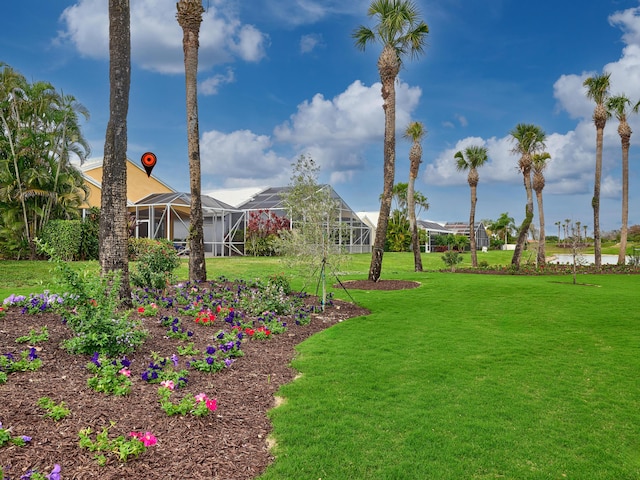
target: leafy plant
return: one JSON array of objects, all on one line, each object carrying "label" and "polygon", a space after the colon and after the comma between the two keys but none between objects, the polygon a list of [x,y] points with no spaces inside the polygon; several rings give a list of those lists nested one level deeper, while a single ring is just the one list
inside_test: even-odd
[{"label": "leafy plant", "polygon": [[38,399],[37,404],[42,409],[46,410],[45,417],[51,418],[55,421],[58,421],[67,417],[71,412],[66,406],[64,402],[57,404],[50,398],[45,396]]},{"label": "leafy plant", "polygon": [[0,356],[0,384],[6,383],[9,374],[15,372],[34,371],[41,367],[42,363],[41,359],[38,358],[35,347],[32,347],[28,350],[22,351],[18,360],[11,352],[1,355]]},{"label": "leafy plant", "polygon": [[443,254],[441,258],[445,264],[451,268],[451,271],[455,271],[456,266],[464,260],[462,256],[458,251],[449,250]]},{"label": "leafy plant", "polygon": [[101,356],[96,352],[89,363],[87,363],[87,369],[95,375],[87,380],[87,385],[95,391],[118,396],[124,396],[130,394],[132,383],[130,379],[131,372],[128,367],[130,366],[130,362],[125,356],[121,359],[111,361],[103,356]]},{"label": "leafy plant", "polygon": [[34,345],[49,340],[49,335],[48,330],[46,326],[41,327],[39,334],[34,328],[30,330],[28,335],[19,337],[15,341],[18,343],[27,343],[30,345]]},{"label": "leafy plant", "polygon": [[17,446],[24,446],[31,441],[31,437],[25,435],[21,436],[11,436],[11,428],[3,428],[1,421],[0,423],[0,447],[4,446],[5,444],[10,443]]},{"label": "leafy plant", "polygon": [[188,371],[183,369],[178,371],[179,359],[175,354],[170,357],[160,357],[154,352],[152,356],[152,360],[145,371],[141,375],[141,379],[149,383],[160,383],[164,381],[173,381],[177,389],[185,386],[188,380]]},{"label": "leafy plant", "polygon": [[[142,433],[138,432],[130,432],[129,439],[122,435],[112,439],[108,438],[109,428],[103,427],[102,431],[96,434],[95,441],[91,438],[93,431],[90,427],[88,427],[79,431],[79,444],[80,448],[85,448],[92,452],[99,452],[112,453],[116,454],[121,462],[126,462],[131,456],[136,457],[145,452],[148,446],[156,445],[157,441],[156,437],[149,432]],[[100,465],[105,465],[107,460],[105,454],[99,454],[94,456]],[[116,424],[111,421],[111,428]]]},{"label": "leafy plant", "polygon": [[178,404],[171,402],[170,398],[174,387],[163,386],[158,389],[159,401],[162,409],[169,416],[178,414],[183,416],[189,414],[196,416],[205,416],[217,409],[217,400],[208,398],[203,392],[195,396],[191,394],[186,394]]},{"label": "leafy plant", "polygon": [[143,253],[139,255],[135,267],[130,273],[130,278],[133,285],[141,288],[146,287],[162,290],[166,288],[171,281],[173,275],[173,271],[180,265],[180,260],[175,249],[172,244],[167,241],[159,240],[154,243]]}]

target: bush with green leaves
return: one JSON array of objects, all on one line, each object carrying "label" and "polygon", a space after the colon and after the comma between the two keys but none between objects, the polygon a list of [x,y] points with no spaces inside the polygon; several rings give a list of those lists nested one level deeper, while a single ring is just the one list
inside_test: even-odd
[{"label": "bush with green leaves", "polygon": [[464,260],[462,256],[458,251],[449,250],[443,254],[441,258],[445,264],[451,268],[451,271],[455,271],[456,266]]},{"label": "bush with green leaves", "polygon": [[173,276],[173,272],[180,264],[180,259],[173,245],[167,241],[163,240],[154,240],[152,244],[148,244],[148,248],[137,254],[137,262],[134,268],[130,273],[130,279],[132,284],[137,287],[143,288],[147,287],[160,290],[165,289],[172,280]]},{"label": "bush with green leaves", "polygon": [[82,236],[82,224],[80,220],[51,220],[45,226],[41,233],[41,240],[51,246],[62,260],[71,261],[79,256]]},{"label": "bush with green leaves", "polygon": [[63,419],[67,417],[71,412],[66,406],[65,402],[61,402],[57,404],[49,397],[44,397],[38,398],[37,405],[47,412],[44,415],[45,417],[53,419],[54,421],[58,421]]},{"label": "bush with green leaves", "polygon": [[55,265],[54,271],[58,284],[67,289],[75,303],[65,302],[71,309],[65,316],[66,325],[75,333],[73,337],[63,342],[63,347],[71,353],[84,354],[92,354],[96,352],[111,357],[117,357],[133,351],[144,342],[148,334],[139,320],[133,320],[129,318],[130,311],[122,311],[119,296],[122,275],[117,270],[101,276],[91,275],[82,275],[67,263],[61,260],[50,246],[39,242],[40,248],[49,254]]}]

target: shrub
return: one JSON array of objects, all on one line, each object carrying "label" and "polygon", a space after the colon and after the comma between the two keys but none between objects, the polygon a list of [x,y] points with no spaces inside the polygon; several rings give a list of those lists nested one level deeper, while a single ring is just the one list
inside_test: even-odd
[{"label": "shrub", "polygon": [[173,272],[180,264],[180,260],[175,249],[172,244],[164,240],[152,240],[151,243],[146,244],[144,250],[137,253],[137,263],[134,269],[130,273],[130,278],[133,285],[141,288],[148,287],[161,290],[165,288],[172,280]]},{"label": "shrub", "polygon": [[82,225],[80,220],[51,220],[45,226],[41,234],[42,241],[51,246],[55,251],[59,258],[66,261],[71,261],[79,256],[82,234]]}]

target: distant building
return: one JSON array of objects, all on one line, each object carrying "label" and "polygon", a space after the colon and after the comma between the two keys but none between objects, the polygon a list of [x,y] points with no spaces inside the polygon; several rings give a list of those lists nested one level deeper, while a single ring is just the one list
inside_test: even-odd
[{"label": "distant building", "polygon": [[[488,248],[490,244],[490,240],[486,230],[482,222],[475,222],[474,227],[476,244],[476,248],[479,250],[484,247]],[[451,231],[457,235],[463,235],[470,239],[470,231],[468,222],[447,222],[444,226],[446,229]]]}]

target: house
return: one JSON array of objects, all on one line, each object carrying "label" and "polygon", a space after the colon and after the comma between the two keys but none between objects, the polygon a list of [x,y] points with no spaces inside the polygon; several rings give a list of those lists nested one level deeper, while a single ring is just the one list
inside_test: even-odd
[{"label": "house", "polygon": [[[475,222],[474,227],[476,245],[476,249],[480,250],[484,247],[488,248],[490,244],[490,240],[486,230],[482,222]],[[452,232],[456,235],[463,235],[470,239],[470,231],[468,222],[446,222],[444,228]]]},{"label": "house", "polygon": [[[148,176],[145,169],[127,158],[127,209],[135,220],[134,236],[138,238],[162,238],[171,241],[178,248],[185,247],[188,234],[191,193],[179,192],[152,175]],[[243,217],[242,212],[232,206],[203,194],[202,201],[205,254],[212,256],[228,256],[242,254],[244,243],[244,225],[241,221]],[[90,190],[90,194],[83,208],[101,207],[102,158],[83,164],[79,168]]]},{"label": "house", "polygon": [[[178,248],[187,246],[191,193],[179,192],[152,175],[148,176],[145,170],[131,159],[127,159],[127,209],[135,222],[134,236],[138,238],[162,238],[170,241]],[[202,204],[205,254],[209,256],[221,256],[244,255],[247,219],[251,211],[268,209],[287,217],[280,193],[291,187],[271,187],[255,192],[251,192],[251,197],[234,206],[207,195],[201,195]],[[330,189],[332,197],[338,201],[339,209],[339,222],[345,227],[340,230],[339,242],[350,253],[371,252],[371,230],[328,184],[320,187]],[[91,194],[82,208],[100,207],[101,201],[102,159],[97,159],[79,167]]]}]

